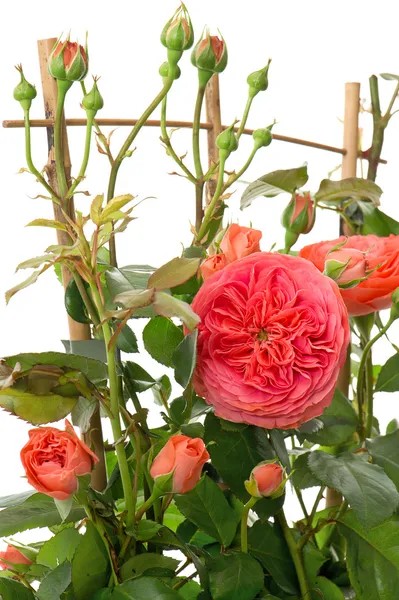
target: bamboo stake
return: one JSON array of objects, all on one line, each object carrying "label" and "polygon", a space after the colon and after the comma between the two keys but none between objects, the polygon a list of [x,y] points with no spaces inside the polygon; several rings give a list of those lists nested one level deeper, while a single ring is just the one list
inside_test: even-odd
[{"label": "bamboo stake", "polygon": [[[359,127],[360,83],[354,82],[345,84],[344,134],[343,145],[347,152],[343,156],[341,174],[342,179],[352,177],[356,177],[359,142]],[[349,345],[346,361],[341,371],[338,379],[337,388],[347,397],[349,393],[350,373],[350,357],[351,349]],[[326,507],[340,506],[342,502],[342,496],[334,490],[327,488],[326,501]],[[353,235],[353,232],[342,219],[340,225],[340,233],[348,236]]]},{"label": "bamboo stake", "polygon": [[[48,162],[45,169],[50,183],[54,190],[59,193],[55,161],[54,138],[54,120],[58,95],[56,81],[49,75],[47,66],[48,59],[57,38],[38,40],[38,50],[46,120],[45,118],[44,123],[47,128],[48,148]],[[92,486],[99,491],[106,487],[106,478],[104,446],[99,408],[93,415],[90,424],[90,435],[84,434],[83,439],[88,445],[92,445],[99,460],[92,473]],[[70,340],[90,340],[91,336],[89,325],[76,322],[67,314]],[[65,120],[64,118],[63,129],[63,145],[64,161],[67,180],[69,185],[71,180],[71,165]],[[57,230],[57,236],[58,244],[65,245],[70,244],[70,236],[65,232]],[[62,265],[62,277],[65,289],[72,277],[71,272]],[[53,202],[54,216],[56,220],[64,222],[64,218],[59,206]],[[72,198],[68,208],[69,217],[74,218],[74,206]],[[49,126],[49,119],[52,124]]]},{"label": "bamboo stake", "polygon": [[[220,90],[219,81],[219,75],[215,74],[210,80],[207,85],[205,99],[207,123],[211,126],[208,130],[207,134],[208,142],[208,166],[210,167],[218,161],[219,153],[216,143],[216,139],[223,128],[221,121]],[[217,170],[208,182],[207,187],[207,205],[214,195],[218,176],[218,172]]]}]

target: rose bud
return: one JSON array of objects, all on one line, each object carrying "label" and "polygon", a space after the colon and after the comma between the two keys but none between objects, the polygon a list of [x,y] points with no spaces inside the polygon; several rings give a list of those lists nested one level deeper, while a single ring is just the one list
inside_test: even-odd
[{"label": "rose bud", "polygon": [[256,466],[252,471],[249,480],[245,481],[245,485],[246,489],[251,496],[258,498],[265,497],[272,498],[276,498],[280,496],[284,493],[286,478],[284,469],[278,464],[274,462],[264,461]]},{"label": "rose bud", "polygon": [[27,476],[28,482],[38,491],[59,500],[66,500],[78,490],[78,476],[90,473],[94,464],[98,462],[98,458],[78,437],[69,421],[65,419],[65,432],[53,427],[40,427],[29,431],[29,441],[21,450],[21,460]]},{"label": "rose bud", "polygon": [[171,71],[169,62],[165,61],[160,67],[159,69],[159,73],[164,80],[168,78],[170,73],[172,73],[175,80],[179,78],[180,78],[181,72],[181,71],[177,64]]},{"label": "rose bud", "polygon": [[69,37],[62,43],[60,37],[54,46],[49,58],[48,65],[49,72],[55,79],[70,82],[79,81],[85,78],[88,71],[88,60],[87,39],[85,48],[76,42],[70,42]]},{"label": "rose bud", "polygon": [[231,153],[238,149],[238,141],[234,131],[234,127],[236,123],[235,121],[233,124],[219,134],[216,139],[216,144],[219,149],[219,155],[221,160],[225,161]]},{"label": "rose bud", "polygon": [[295,194],[282,214],[282,219],[281,221],[286,230],[285,243],[285,248],[287,252],[296,242],[300,234],[305,234],[310,232],[313,227],[315,220],[315,205],[309,193],[307,192],[302,194]]},{"label": "rose bud", "polygon": [[200,268],[201,274],[204,281],[208,279],[212,275],[225,267],[227,263],[226,260],[226,256],[223,254],[217,254],[207,258],[202,264]]},{"label": "rose bud", "polygon": [[14,89],[13,95],[15,100],[19,101],[21,105],[24,110],[29,110],[31,105],[32,100],[37,96],[37,92],[35,86],[31,84],[25,79],[22,67],[22,65],[18,65],[14,68],[16,68],[20,74],[21,78],[20,82]]},{"label": "rose bud", "polygon": [[[7,549],[4,551],[0,552],[0,569],[5,570],[9,568],[13,565],[28,565],[32,564],[32,561],[22,554],[20,550],[8,544]],[[6,562],[3,562],[3,558]],[[11,565],[7,564],[11,562]]]},{"label": "rose bud", "polygon": [[252,98],[256,96],[260,91],[266,91],[268,87],[268,72],[271,61],[270,58],[267,64],[263,69],[254,72],[250,74],[247,78],[247,82],[249,86],[249,96]]},{"label": "rose bud", "polygon": [[[155,481],[155,485],[160,485],[167,480],[167,488],[163,492],[178,493],[185,493],[192,490],[201,477],[203,465],[208,461],[210,457],[205,447],[203,440],[199,438],[192,438],[182,435],[173,435],[169,440],[154,460],[151,467],[150,472]],[[173,476],[171,478],[165,477],[169,475]]]},{"label": "rose bud", "polygon": [[94,82],[91,91],[86,94],[82,100],[82,104],[86,111],[86,112],[90,112],[95,116],[98,111],[103,108],[104,102],[97,85],[98,78],[92,77]]},{"label": "rose bud", "polygon": [[208,79],[213,73],[221,73],[226,68],[228,58],[227,47],[222,36],[221,39],[217,36],[211,36],[208,29],[206,29],[201,38],[194,48],[191,57],[191,63],[201,71],[206,71]]},{"label": "rose bud", "polygon": [[333,250],[327,254],[324,270],[324,274],[336,281],[339,287],[343,289],[350,289],[366,279],[368,274],[368,263],[366,257],[366,253],[354,248],[350,248],[340,247],[339,249]]},{"label": "rose bud", "polygon": [[181,4],[172,17],[166,24],[161,33],[161,43],[169,50],[178,51],[182,52],[188,49],[193,45],[194,39],[194,33],[193,28],[189,14],[184,4]]},{"label": "rose bud", "polygon": [[266,147],[270,145],[273,139],[271,131],[276,122],[265,128],[261,128],[254,131],[252,135],[253,136],[255,149],[257,150],[262,147]]},{"label": "rose bud", "polygon": [[390,320],[395,320],[399,318],[399,288],[398,288],[393,292],[392,297],[392,305],[390,313]]},{"label": "rose bud", "polygon": [[227,265],[228,264],[256,252],[260,252],[260,247],[259,243],[262,236],[262,232],[251,228],[241,226],[233,223],[228,228],[219,247],[224,254]]}]

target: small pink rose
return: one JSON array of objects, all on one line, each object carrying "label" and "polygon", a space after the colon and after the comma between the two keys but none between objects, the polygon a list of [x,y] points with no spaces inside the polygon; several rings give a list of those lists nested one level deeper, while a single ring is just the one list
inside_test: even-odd
[{"label": "small pink rose", "polygon": [[210,276],[224,268],[226,265],[226,258],[224,254],[219,254],[208,257],[200,267],[201,274],[204,281],[208,279]]},{"label": "small pink rose", "polygon": [[262,232],[251,228],[239,226],[238,224],[233,224],[227,229],[219,248],[224,254],[226,259],[226,263],[230,263],[256,252],[260,252],[260,247],[259,243],[262,236]]},{"label": "small pink rose", "polygon": [[367,254],[355,248],[347,248],[343,247],[335,251],[330,252],[327,256],[324,270],[325,274],[331,277],[341,286],[349,286],[353,282],[354,285],[367,278],[368,265]]},{"label": "small pink rose", "polygon": [[[11,566],[6,563],[11,563],[13,565],[19,565],[24,564],[29,565],[33,562],[23,555],[21,551],[14,547],[8,544],[6,551],[0,552],[0,569],[5,570]],[[3,562],[2,558],[3,559],[8,562]]]},{"label": "small pink rose", "polygon": [[252,470],[250,479],[254,481],[256,485],[257,497],[269,497],[280,491],[285,477],[284,469],[278,464],[274,463],[265,463],[257,466]]},{"label": "small pink rose", "polygon": [[203,465],[208,461],[210,457],[205,447],[203,440],[199,438],[192,438],[182,435],[176,435],[171,437],[152,463],[150,471],[151,476],[155,479],[159,476],[167,475],[173,472],[172,493],[184,493],[190,491],[200,479]]}]

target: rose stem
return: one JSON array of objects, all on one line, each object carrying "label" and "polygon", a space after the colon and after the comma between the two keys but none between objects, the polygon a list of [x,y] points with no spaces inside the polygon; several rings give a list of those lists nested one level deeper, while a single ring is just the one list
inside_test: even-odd
[{"label": "rose stem", "polygon": [[276,516],[281,527],[292,558],[293,560],[297,575],[301,593],[303,598],[310,598],[310,590],[305,571],[303,561],[302,554],[296,543],[292,533],[288,525],[283,509],[281,509]]},{"label": "rose stem", "polygon": [[259,498],[252,496],[244,506],[241,518],[241,551],[247,554],[248,550],[248,518],[249,510],[255,505]]}]

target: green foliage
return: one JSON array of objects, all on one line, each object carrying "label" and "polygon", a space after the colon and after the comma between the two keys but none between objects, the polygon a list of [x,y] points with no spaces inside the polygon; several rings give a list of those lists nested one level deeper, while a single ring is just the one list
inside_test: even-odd
[{"label": "green foliage", "polygon": [[150,277],[148,281],[147,287],[162,290],[172,288],[183,284],[196,274],[199,268],[200,262],[200,258],[186,258],[182,257],[173,259],[155,271]]},{"label": "green foliage", "polygon": [[378,205],[382,192],[381,188],[372,181],[361,178],[353,177],[335,181],[330,179],[323,179],[319,188],[315,195],[316,202],[331,203],[339,203],[344,200],[350,199],[355,200],[366,200],[376,206]]},{"label": "green foliage", "polygon": [[241,197],[241,202],[240,206],[242,210],[251,205],[253,200],[260,196],[273,197],[283,192],[292,193],[297,189],[305,185],[308,180],[307,167],[303,166],[298,168],[285,170],[280,170],[269,173],[259,178],[255,181],[248,185]]},{"label": "green foliage", "polygon": [[71,570],[71,564],[66,561],[56,566],[45,576],[40,585],[37,594],[39,600],[59,600],[62,593],[67,589],[70,584],[72,579]]},{"label": "green foliage", "polygon": [[321,451],[315,451],[309,456],[308,463],[311,471],[321,482],[341,493],[349,503],[360,522],[365,527],[373,527],[390,517],[397,507],[399,502],[399,494],[394,485],[381,467],[367,462],[367,457],[346,453],[336,456],[331,455]]},{"label": "green foliage", "polygon": [[144,600],[148,598],[150,600],[178,600],[182,598],[178,592],[172,589],[158,579],[150,577],[140,577],[136,579],[128,581],[116,587],[112,590],[108,588],[100,591],[89,597],[92,600]]},{"label": "green foliage", "polygon": [[198,330],[194,330],[193,333],[186,335],[184,338],[176,348],[173,353],[172,360],[175,370],[175,379],[183,388],[187,387],[191,380],[192,375],[194,371],[196,363],[196,352],[197,346]]},{"label": "green foliage", "polygon": [[240,552],[224,555],[221,554],[214,560],[210,563],[210,588],[213,600],[250,600],[254,599],[263,586],[263,572],[261,567],[257,561],[248,554]]},{"label": "green foliage", "polygon": [[76,549],[72,562],[72,583],[76,600],[86,600],[97,590],[105,586],[108,582],[110,574],[108,555],[103,541],[92,522],[87,520],[85,534],[81,537],[80,542]]},{"label": "green foliage", "polygon": [[[122,268],[111,268],[105,272],[105,277],[108,294],[112,300],[111,304],[106,308],[114,309],[113,299],[119,294],[133,290],[142,290],[147,288],[148,280],[151,274],[155,269],[147,265],[130,265]],[[133,317],[153,317],[156,313],[151,305],[134,311]]]},{"label": "green foliage", "polygon": [[9,579],[0,578],[0,597],[4,600],[35,600],[33,594],[30,590],[20,583]]},{"label": "green foliage", "polygon": [[54,352],[47,352],[45,353],[24,353],[5,358],[5,363],[13,367],[19,362],[22,367],[22,371],[28,371],[37,365],[53,365],[61,368],[81,372],[93,383],[100,382],[106,380],[108,375],[107,366],[103,363],[97,360],[73,354],[69,354]]},{"label": "green foliage", "polygon": [[390,234],[399,235],[399,222],[387,215],[374,205],[366,202],[358,201],[357,204],[361,212],[362,221],[360,225],[360,232],[362,235],[373,234],[382,237],[388,237]]},{"label": "green foliage", "polygon": [[4,390],[0,390],[0,406],[4,409],[16,416],[34,425],[39,425],[58,421],[67,416],[73,409],[76,404],[78,397],[73,397],[61,396],[57,394],[50,394],[40,395],[22,391],[16,388],[8,388]]},{"label": "green foliage", "polygon": [[116,344],[119,349],[126,353],[136,353],[139,351],[138,348],[136,335],[128,325],[125,325],[120,332],[117,338]]},{"label": "green foliage", "polygon": [[399,391],[399,353],[397,353],[389,358],[387,362],[383,365],[381,369],[376,383],[375,390],[377,392],[394,392]]},{"label": "green foliage", "polygon": [[54,569],[66,561],[71,562],[78,546],[81,540],[81,536],[76,529],[68,527],[62,530],[49,540],[42,545],[36,558],[36,562],[49,568]]},{"label": "green foliage", "polygon": [[143,338],[144,346],[148,353],[158,362],[169,367],[173,366],[173,354],[176,349],[183,339],[184,335],[181,328],[177,327],[170,319],[160,316],[156,316],[150,320],[143,330]]},{"label": "green foliage", "polygon": [[375,464],[380,465],[399,490],[399,430],[397,430],[392,433],[385,436],[376,436],[375,438],[366,441],[367,448]]},{"label": "green foliage", "polygon": [[237,520],[235,514],[217,484],[208,477],[204,475],[191,492],[175,496],[175,502],[179,510],[187,519],[195,524],[200,529],[215,539],[217,539],[223,546],[228,547],[234,538],[237,526]]},{"label": "green foliage", "polygon": [[308,465],[308,459],[310,455],[310,452],[306,452],[300,455],[295,459],[293,473],[291,479],[294,485],[300,489],[304,489],[312,487],[319,486],[320,482],[318,478],[314,476]]},{"label": "green foliage", "polygon": [[122,565],[120,573],[122,581],[124,581],[143,575],[165,577],[173,577],[175,571],[179,564],[179,561],[171,557],[153,553],[146,553],[134,556]]}]

